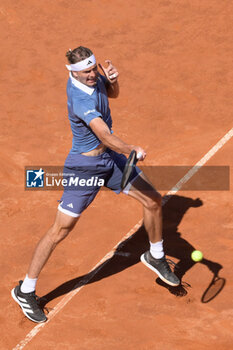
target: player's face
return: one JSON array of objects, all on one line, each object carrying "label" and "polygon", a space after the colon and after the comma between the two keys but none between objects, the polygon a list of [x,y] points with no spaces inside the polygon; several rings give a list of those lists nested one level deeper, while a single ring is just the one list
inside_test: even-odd
[{"label": "player's face", "polygon": [[92,87],[96,85],[98,77],[98,68],[96,64],[93,66],[92,66],[89,68],[82,71],[77,72],[73,72],[73,76],[79,81],[84,84],[90,87]]}]

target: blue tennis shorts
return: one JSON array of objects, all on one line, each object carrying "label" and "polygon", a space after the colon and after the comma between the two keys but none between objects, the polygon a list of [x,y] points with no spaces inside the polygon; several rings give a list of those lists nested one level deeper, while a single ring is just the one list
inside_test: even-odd
[{"label": "blue tennis shorts", "polygon": [[[122,191],[120,186],[123,172],[127,159],[125,155],[113,151],[108,148],[105,152],[97,156],[87,156],[80,154],[69,153],[69,154],[65,162],[63,173],[63,179],[66,179],[67,186],[64,186],[64,191],[59,204],[58,209],[62,212],[73,217],[78,217],[89,206],[96,196],[101,187],[106,187],[112,190],[118,194]],[[141,172],[139,168],[135,167],[130,179],[129,183],[123,191],[123,192],[127,194],[132,183]]]}]

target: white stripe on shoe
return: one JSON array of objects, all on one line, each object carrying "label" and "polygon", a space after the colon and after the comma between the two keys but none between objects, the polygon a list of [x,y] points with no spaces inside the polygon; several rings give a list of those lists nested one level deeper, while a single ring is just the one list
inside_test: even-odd
[{"label": "white stripe on shoe", "polygon": [[27,302],[26,299],[20,297],[16,297],[22,302]]},{"label": "white stripe on shoe", "polygon": [[34,313],[33,310],[29,309],[24,309],[23,307],[23,310],[27,313]]},{"label": "white stripe on shoe", "polygon": [[31,309],[31,306],[29,304],[25,303],[22,303],[21,301],[21,306],[25,307],[26,309],[26,307]]}]

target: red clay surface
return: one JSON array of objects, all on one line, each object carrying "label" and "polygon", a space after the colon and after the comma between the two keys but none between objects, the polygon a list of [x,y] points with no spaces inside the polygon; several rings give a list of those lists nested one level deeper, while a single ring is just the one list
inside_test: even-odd
[{"label": "red clay surface", "polygon": [[[65,51],[80,45],[92,48],[101,63],[110,58],[119,69],[121,93],[118,99],[111,101],[115,133],[128,142],[146,147],[148,154],[146,165],[192,165],[202,158],[232,127],[232,101],[233,81],[232,66],[233,4],[226,0],[125,1],[59,1],[23,1],[2,0],[0,5],[1,67],[1,136],[0,140],[1,168],[0,202],[1,228],[1,258],[0,273],[1,306],[0,321],[2,331],[0,349],[13,349],[35,325],[24,317],[10,295],[10,291],[20,278],[24,278],[35,244],[53,222],[61,192],[33,192],[24,190],[24,165],[62,165],[71,145],[71,132],[67,117],[65,88],[67,77]],[[140,253],[147,247],[146,235],[142,227],[133,238],[119,248],[117,253],[95,277],[92,282],[83,288],[27,345],[26,349],[165,350],[190,350],[231,349],[233,341],[232,269],[233,229],[232,186],[231,191],[217,192],[179,192],[164,209],[164,237],[167,254],[180,264],[184,283],[191,285],[178,296],[157,282],[154,274],[139,262]],[[48,298],[47,307],[50,311],[74,285],[80,276],[85,275],[142,217],[141,205],[123,195],[117,196],[109,191],[103,191],[85,213],[72,233],[56,250],[40,276],[37,293]],[[224,288],[214,299],[204,304],[201,300],[215,273],[226,280]],[[231,139],[207,164],[232,166],[233,143]],[[188,265],[190,252],[193,248],[202,250],[207,260],[192,267]]]}]

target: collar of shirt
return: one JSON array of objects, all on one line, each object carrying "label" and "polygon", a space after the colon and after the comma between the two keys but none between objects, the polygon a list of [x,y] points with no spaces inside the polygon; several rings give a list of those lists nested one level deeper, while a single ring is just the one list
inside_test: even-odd
[{"label": "collar of shirt", "polygon": [[73,85],[86,93],[90,95],[92,95],[95,90],[95,88],[89,87],[87,85],[83,84],[73,77],[71,71],[69,74],[71,81]]}]

